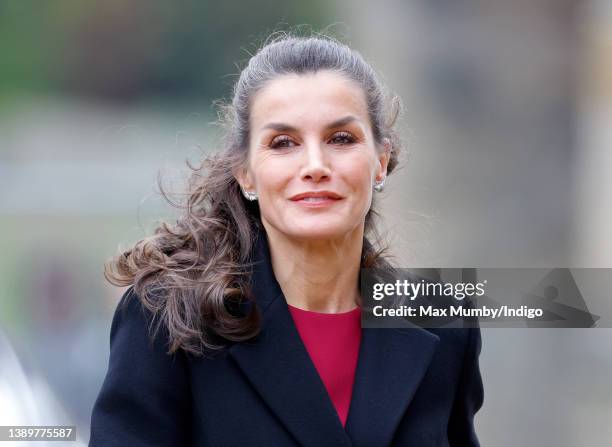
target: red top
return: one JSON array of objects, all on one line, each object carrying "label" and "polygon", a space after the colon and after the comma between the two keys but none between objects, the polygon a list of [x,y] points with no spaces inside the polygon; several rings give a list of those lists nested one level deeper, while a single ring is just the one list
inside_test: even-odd
[{"label": "red top", "polygon": [[324,313],[305,310],[289,305],[288,306],[297,329],[314,365],[320,376],[335,407],[343,426],[345,425],[350,404],[361,338],[361,309],[358,307],[350,311],[341,313]]}]

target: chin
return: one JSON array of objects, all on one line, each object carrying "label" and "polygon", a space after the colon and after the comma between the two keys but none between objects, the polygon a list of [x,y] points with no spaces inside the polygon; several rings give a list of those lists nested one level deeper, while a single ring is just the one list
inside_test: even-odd
[{"label": "chin", "polygon": [[285,233],[290,237],[303,240],[326,240],[343,238],[355,228],[344,226],[317,226],[316,224],[311,226],[300,228],[294,227],[290,229]]}]

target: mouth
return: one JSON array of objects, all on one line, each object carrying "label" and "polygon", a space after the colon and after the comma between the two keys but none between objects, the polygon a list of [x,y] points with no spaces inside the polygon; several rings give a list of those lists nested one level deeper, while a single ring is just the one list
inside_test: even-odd
[{"label": "mouth", "polygon": [[343,197],[336,193],[329,191],[314,191],[312,192],[307,192],[295,195],[289,199],[295,201],[316,202],[320,201],[339,200]]},{"label": "mouth", "polygon": [[296,201],[300,201],[308,203],[314,203],[327,201],[334,200],[341,200],[325,196],[320,196],[322,197],[306,197],[298,200]]},{"label": "mouth", "polygon": [[328,205],[343,199],[343,197],[336,193],[329,191],[314,191],[298,194],[290,198],[291,201],[308,206],[315,206]]}]

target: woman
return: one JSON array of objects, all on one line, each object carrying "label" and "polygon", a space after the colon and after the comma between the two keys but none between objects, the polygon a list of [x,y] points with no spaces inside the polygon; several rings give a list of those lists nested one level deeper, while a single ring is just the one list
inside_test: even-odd
[{"label": "woman", "polygon": [[386,94],[377,75],[357,52],[330,38],[283,36],[271,41],[252,57],[235,85],[232,104],[221,107],[227,128],[224,151],[206,161],[206,176],[197,168],[190,182],[190,193],[184,213],[174,226],[163,224],[155,233],[118,257],[106,274],[117,285],[131,285],[116,310],[111,329],[111,351],[108,372],[92,413],[91,446],[444,446],[479,446],[472,418],[482,404],[483,392],[478,363],[481,339],[479,329],[360,329],[359,268],[391,268],[366,235],[374,232],[372,200],[396,165],[400,142],[393,128],[398,111],[398,99]]}]

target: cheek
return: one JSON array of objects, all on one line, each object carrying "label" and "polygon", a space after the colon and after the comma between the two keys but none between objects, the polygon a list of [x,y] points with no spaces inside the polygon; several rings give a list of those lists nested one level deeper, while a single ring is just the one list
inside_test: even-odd
[{"label": "cheek", "polygon": [[260,155],[254,158],[251,165],[252,169],[253,177],[258,189],[266,186],[269,182],[271,175],[275,172],[274,163],[268,157],[264,157]]},{"label": "cheek", "polygon": [[363,194],[367,195],[367,194],[373,183],[374,173],[374,164],[370,157],[356,157],[356,158],[344,164],[343,168],[344,176],[351,185],[352,189]]},{"label": "cheek", "polygon": [[255,184],[260,196],[270,196],[269,199],[272,200],[284,191],[292,177],[292,171],[285,161],[277,158],[269,157],[254,164]]}]

